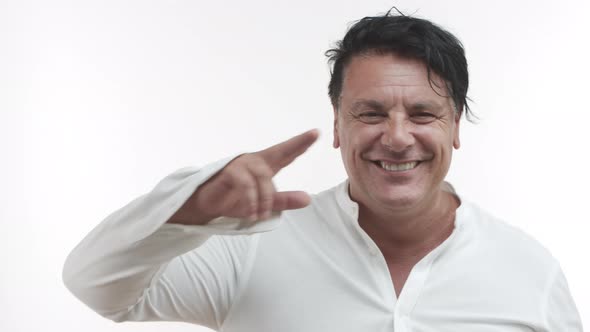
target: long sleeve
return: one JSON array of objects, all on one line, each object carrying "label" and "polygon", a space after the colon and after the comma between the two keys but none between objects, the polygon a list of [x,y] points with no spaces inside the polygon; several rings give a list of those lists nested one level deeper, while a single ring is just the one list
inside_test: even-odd
[{"label": "long sleeve", "polygon": [[563,331],[574,332],[582,332],[583,330],[581,320],[568,286],[565,276],[559,265],[558,265],[547,292],[547,300],[544,312],[546,318],[547,330],[549,332],[559,332]]},{"label": "long sleeve", "polygon": [[85,237],[70,254],[66,260],[63,271],[63,282],[72,293],[96,312],[115,321],[167,320],[192,322],[215,329],[219,327],[231,305],[231,301],[239,286],[242,275],[255,248],[257,236],[252,234],[273,230],[279,223],[278,214],[266,221],[254,223],[232,218],[218,218],[203,226],[188,226],[165,223],[184,203],[200,185],[224,167],[232,158],[228,158],[201,168],[184,168],[171,174],[158,183],[152,191],[136,199],[110,215]]}]

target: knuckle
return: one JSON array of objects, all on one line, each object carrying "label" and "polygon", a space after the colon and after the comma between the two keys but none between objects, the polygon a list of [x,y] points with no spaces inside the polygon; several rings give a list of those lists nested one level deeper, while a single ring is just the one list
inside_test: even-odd
[{"label": "knuckle", "polygon": [[247,207],[246,209],[247,213],[247,215],[251,215],[258,212],[258,207],[256,203],[254,202],[250,202]]},{"label": "knuckle", "polygon": [[273,202],[272,199],[264,199],[260,201],[260,209],[263,210],[267,210],[271,207]]},{"label": "knuckle", "polygon": [[256,182],[252,180],[249,176],[243,176],[245,177],[241,177],[239,183],[239,187],[242,189],[250,191],[254,191],[256,188]]},{"label": "knuckle", "polygon": [[218,179],[219,186],[220,185],[223,189],[227,190],[231,190],[232,189],[234,185],[234,180],[233,182],[231,174],[225,173],[221,173]]},{"label": "knuckle", "polygon": [[259,197],[259,201],[264,203],[271,202],[273,199],[273,191],[271,187],[267,187],[266,190],[260,192]]},{"label": "knuckle", "polygon": [[241,163],[248,160],[248,159],[252,157],[253,153],[245,153],[239,156],[235,159],[233,160],[237,163]]},{"label": "knuckle", "polygon": [[257,153],[246,153],[239,158],[239,162],[241,166],[245,167],[248,165],[254,164],[258,162],[260,159],[261,158],[255,154]]},{"label": "knuckle", "polygon": [[265,203],[272,202],[272,195],[262,195],[260,198],[260,202]]},{"label": "knuckle", "polygon": [[264,164],[259,167],[259,176],[262,177],[267,178],[271,178],[272,176],[272,172],[270,168],[265,164]]},{"label": "knuckle", "polygon": [[250,177],[246,173],[236,170],[232,170],[227,172],[224,176],[222,180],[225,185],[228,189],[245,188],[250,188],[253,182]]},{"label": "knuckle", "polygon": [[272,173],[270,168],[269,167],[263,160],[259,159],[257,160],[256,160],[251,163],[249,168],[252,175],[258,179],[264,178],[268,178],[272,177]]}]

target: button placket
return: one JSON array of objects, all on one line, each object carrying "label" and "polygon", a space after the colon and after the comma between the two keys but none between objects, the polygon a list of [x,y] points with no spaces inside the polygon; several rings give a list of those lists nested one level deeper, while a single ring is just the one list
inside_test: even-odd
[{"label": "button placket", "polygon": [[412,269],[407,279],[403,289],[397,302],[396,313],[396,317],[398,321],[401,321],[400,325],[403,331],[410,331],[410,318],[422,290],[428,278],[432,266],[440,255],[442,255],[458,236],[461,231],[461,227],[457,227],[449,237],[445,241],[419,261]]},{"label": "button placket", "polygon": [[403,315],[395,314],[393,327],[395,332],[411,332],[409,321],[409,317]]}]

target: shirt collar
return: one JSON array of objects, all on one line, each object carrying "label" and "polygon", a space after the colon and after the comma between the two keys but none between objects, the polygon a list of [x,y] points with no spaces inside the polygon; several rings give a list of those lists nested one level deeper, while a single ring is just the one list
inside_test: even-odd
[{"label": "shirt collar", "polygon": [[[358,203],[354,202],[350,197],[349,190],[349,180],[347,179],[337,186],[336,193],[336,198],[338,203],[343,210],[349,215],[358,223]],[[466,203],[457,193],[454,187],[451,183],[444,181],[442,185],[443,190],[452,194],[459,201],[459,206],[456,211],[455,222],[455,228],[463,227],[464,221],[464,216],[466,212]]]}]

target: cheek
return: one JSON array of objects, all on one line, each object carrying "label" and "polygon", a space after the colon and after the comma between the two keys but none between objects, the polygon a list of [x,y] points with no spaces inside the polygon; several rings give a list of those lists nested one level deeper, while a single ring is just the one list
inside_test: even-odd
[{"label": "cheek", "polygon": [[351,127],[347,133],[346,138],[346,144],[350,153],[355,154],[359,153],[361,154],[367,151],[377,148],[376,144],[378,144],[381,133],[379,126],[360,125]]},{"label": "cheek", "polygon": [[416,148],[422,150],[425,154],[429,154],[436,159],[449,159],[452,151],[453,141],[453,137],[447,132],[430,127],[431,128],[426,127],[422,128],[419,128],[414,131],[414,136],[418,145]]}]

